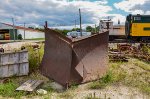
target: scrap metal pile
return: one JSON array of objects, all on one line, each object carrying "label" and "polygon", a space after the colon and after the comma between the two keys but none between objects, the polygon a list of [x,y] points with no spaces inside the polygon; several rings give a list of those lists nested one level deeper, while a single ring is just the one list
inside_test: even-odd
[{"label": "scrap metal pile", "polygon": [[41,73],[49,78],[54,80],[60,84],[66,87],[67,87],[72,84],[76,83],[77,84],[86,82],[98,79],[104,74],[106,73],[107,66],[108,60],[108,35],[109,33],[108,32],[100,33],[95,34],[90,36],[72,40],[57,32],[46,27],[45,30],[45,50],[44,55],[41,66]]},{"label": "scrap metal pile", "polygon": [[150,51],[149,53],[150,49],[150,46],[147,44],[138,43],[136,44],[117,44],[117,48],[116,49],[110,48],[109,49],[109,60],[112,61],[125,61],[127,62],[129,58],[127,57],[133,57],[146,60],[146,61],[150,61]]}]

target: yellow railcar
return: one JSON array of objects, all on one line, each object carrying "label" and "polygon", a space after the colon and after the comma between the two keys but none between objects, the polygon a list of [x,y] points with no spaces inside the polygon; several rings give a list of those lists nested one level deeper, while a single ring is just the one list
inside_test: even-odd
[{"label": "yellow railcar", "polygon": [[3,34],[5,35],[4,38],[5,36],[5,40],[10,40],[10,34],[8,33]]},{"label": "yellow railcar", "polygon": [[131,14],[127,16],[126,20],[125,29],[126,27],[125,32],[128,39],[132,39],[140,41],[149,41],[150,39],[150,15],[131,15]]}]

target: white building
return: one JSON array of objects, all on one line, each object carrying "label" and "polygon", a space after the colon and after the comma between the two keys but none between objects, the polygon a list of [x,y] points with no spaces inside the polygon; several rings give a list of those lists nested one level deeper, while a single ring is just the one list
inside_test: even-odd
[{"label": "white building", "polygon": [[25,38],[26,39],[34,39],[41,38],[45,38],[45,36],[44,32],[33,29],[21,27],[22,26],[14,26],[14,30],[13,27],[13,25],[8,24],[4,23],[0,23],[0,38],[1,40],[6,39],[14,40],[14,36],[16,41],[18,39],[18,35],[21,34],[23,39]]},{"label": "white building", "polygon": [[123,25],[117,24],[119,25],[113,25],[113,21],[111,20],[100,20],[100,26],[99,24],[100,28],[100,32],[107,31],[108,30],[109,31],[109,35],[125,35],[125,26]]}]

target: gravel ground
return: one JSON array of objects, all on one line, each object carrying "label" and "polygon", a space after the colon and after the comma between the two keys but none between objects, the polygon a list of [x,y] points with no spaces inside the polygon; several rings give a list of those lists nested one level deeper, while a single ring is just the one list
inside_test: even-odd
[{"label": "gravel ground", "polygon": [[14,42],[2,44],[0,44],[0,48],[2,48],[6,51],[12,51],[16,49],[20,49],[22,47],[20,46],[27,45],[33,45],[37,44],[38,41],[27,41],[23,42]]}]

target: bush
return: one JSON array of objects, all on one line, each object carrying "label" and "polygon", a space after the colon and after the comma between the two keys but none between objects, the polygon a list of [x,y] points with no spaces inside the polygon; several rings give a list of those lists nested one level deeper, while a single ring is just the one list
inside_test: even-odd
[{"label": "bush", "polygon": [[21,34],[18,35],[18,40],[22,40],[23,39]]},{"label": "bush", "polygon": [[43,57],[44,51],[44,45],[40,45],[39,49],[36,49],[31,46],[26,46],[26,47],[29,52],[29,67],[30,71],[34,71],[38,69],[39,69],[39,67],[41,63]]}]

